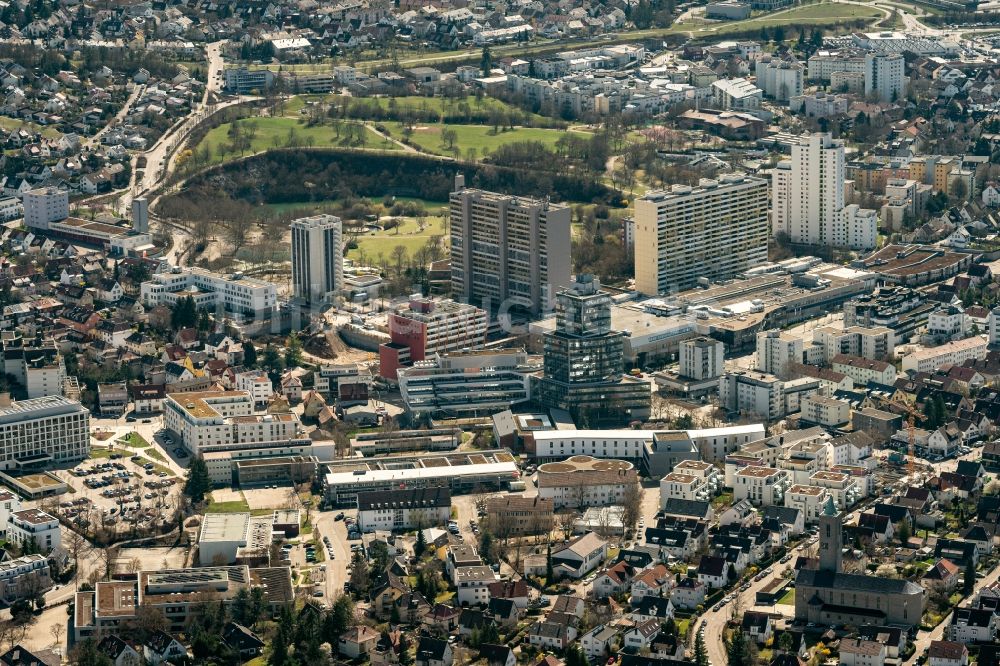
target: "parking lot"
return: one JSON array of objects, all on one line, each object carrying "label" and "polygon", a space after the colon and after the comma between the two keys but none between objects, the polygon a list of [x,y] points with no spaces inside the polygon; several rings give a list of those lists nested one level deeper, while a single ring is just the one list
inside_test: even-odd
[{"label": "parking lot", "polygon": [[142,455],[130,456],[128,451],[111,453],[103,452],[107,457],[97,457],[82,462],[71,470],[57,470],[55,474],[68,483],[74,492],[44,501],[46,506],[82,528],[110,530],[126,532],[152,526],[161,521],[170,520],[182,485],[178,477]]}]

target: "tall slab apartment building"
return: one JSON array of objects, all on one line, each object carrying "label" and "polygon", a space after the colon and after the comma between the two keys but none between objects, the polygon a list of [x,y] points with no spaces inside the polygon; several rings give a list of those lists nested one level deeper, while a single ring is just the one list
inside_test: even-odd
[{"label": "tall slab apartment building", "polygon": [[458,175],[450,200],[451,279],[453,298],[471,303],[488,311],[513,308],[535,316],[553,308],[556,293],[572,284],[570,259],[571,245],[570,233],[571,211],[568,206],[525,197],[507,195],[465,187],[463,175]]},{"label": "tall slab apartment building", "polygon": [[669,190],[651,191],[635,201],[635,264],[636,290],[648,295],[667,294],[696,286],[700,277],[711,280],[728,279],[767,260],[768,226],[768,191],[766,180],[737,174],[723,176],[717,180],[702,179],[697,187],[676,184]]}]

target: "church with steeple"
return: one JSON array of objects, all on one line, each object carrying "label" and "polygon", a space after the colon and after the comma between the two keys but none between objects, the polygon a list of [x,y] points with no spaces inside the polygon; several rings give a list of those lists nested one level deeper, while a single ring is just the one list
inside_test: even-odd
[{"label": "church with steeple", "polygon": [[842,568],[843,538],[843,516],[829,497],[819,520],[819,565],[817,569],[805,568],[798,570],[796,577],[795,619],[822,625],[845,624],[859,626],[868,624],[883,625],[919,625],[925,604],[925,590],[918,584],[907,580],[882,578],[877,576],[843,573]]}]

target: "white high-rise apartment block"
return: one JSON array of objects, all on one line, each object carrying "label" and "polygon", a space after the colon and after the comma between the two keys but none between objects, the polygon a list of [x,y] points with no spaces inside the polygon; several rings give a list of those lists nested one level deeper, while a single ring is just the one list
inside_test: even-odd
[{"label": "white high-rise apartment block", "polygon": [[756,65],[757,86],[764,91],[764,94],[779,101],[788,101],[793,97],[802,95],[805,68],[802,64],[794,60],[787,60],[771,56],[765,56],[757,60]]},{"label": "white high-rise apartment block", "polygon": [[652,191],[635,201],[635,262],[636,290],[646,294],[663,294],[695,286],[699,278],[728,279],[767,260],[767,186],[764,180],[741,175],[724,175],[718,181],[703,179],[697,187],[675,185],[668,191]]},{"label": "white high-rise apartment block", "polygon": [[296,220],[291,223],[292,257],[292,277],[294,297],[311,304],[325,301],[343,287],[342,223],[340,218],[329,215],[317,215]]},{"label": "white high-rise apartment block", "polygon": [[871,64],[866,77],[866,93],[871,92],[877,93],[880,101],[885,102],[901,101],[905,97],[908,80],[905,74],[905,60],[902,53],[877,53],[872,57]]},{"label": "white high-rise apartment block", "polygon": [[18,460],[42,460],[44,456],[50,456],[52,465],[59,465],[86,458],[90,450],[89,411],[78,402],[57,395],[14,402],[11,406],[0,409],[0,468],[12,469]]},{"label": "white high-rise apartment block", "polygon": [[724,371],[724,344],[720,341],[705,336],[679,342],[679,374],[683,376],[698,380],[710,379],[721,376]]},{"label": "white high-rise apartment block", "polygon": [[792,159],[779,164],[772,177],[772,229],[775,234],[782,233],[787,234],[791,242],[858,249],[869,249],[875,247],[877,236],[877,217],[874,211],[844,206],[845,174],[844,146],[842,140],[833,140],[829,133],[801,136],[792,146]]},{"label": "white high-rise apartment block", "polygon": [[877,93],[880,101],[887,102],[901,100],[905,94],[908,82],[905,72],[905,62],[903,54],[886,52],[874,53],[848,50],[837,52],[819,51],[808,59],[808,78],[821,81],[831,81],[836,73],[849,73],[862,76],[863,82],[863,92],[867,94],[873,92]]},{"label": "white high-rise apartment block", "polygon": [[49,228],[49,223],[69,218],[69,192],[55,187],[45,187],[25,192],[23,196],[24,218],[25,226],[44,230]]},{"label": "white high-rise apartment block", "polygon": [[802,363],[804,344],[802,338],[788,333],[777,331],[764,331],[757,334],[756,355],[756,369],[762,372],[769,373],[782,378],[788,378],[789,365],[793,363]]},{"label": "white high-rise apartment block", "polygon": [[841,217],[840,226],[846,239],[844,243],[846,247],[858,249],[866,249],[875,248],[877,244],[878,226],[877,212],[873,209],[865,209],[855,204],[850,204],[841,211]]}]

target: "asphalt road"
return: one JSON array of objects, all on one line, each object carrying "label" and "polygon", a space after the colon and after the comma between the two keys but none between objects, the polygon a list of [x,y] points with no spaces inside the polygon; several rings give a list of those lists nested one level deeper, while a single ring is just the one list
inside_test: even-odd
[{"label": "asphalt road", "polygon": [[[722,606],[717,612],[707,608],[703,615],[705,626],[705,641],[709,659],[711,666],[723,666],[727,663],[725,647],[723,639],[723,631],[732,614],[734,601]],[[751,581],[750,589],[738,593],[741,599],[743,612],[755,608],[756,593],[775,577],[780,577],[785,571],[793,566],[795,559],[794,557],[785,564],[777,563],[773,565],[771,574],[760,581]],[[760,607],[760,610],[774,611],[774,606]]]}]

